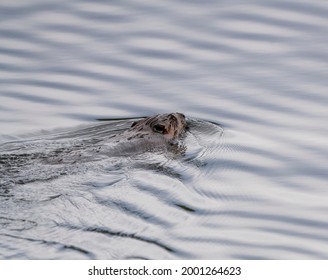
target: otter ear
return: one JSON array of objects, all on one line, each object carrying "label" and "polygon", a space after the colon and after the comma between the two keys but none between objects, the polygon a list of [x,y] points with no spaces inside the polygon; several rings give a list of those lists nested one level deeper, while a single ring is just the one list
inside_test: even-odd
[{"label": "otter ear", "polygon": [[156,124],[153,128],[154,132],[157,132],[163,134],[166,132],[165,126],[160,124]]}]

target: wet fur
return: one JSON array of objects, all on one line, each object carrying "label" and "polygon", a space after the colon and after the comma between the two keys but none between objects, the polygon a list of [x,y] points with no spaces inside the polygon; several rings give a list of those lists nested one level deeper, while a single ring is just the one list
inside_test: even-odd
[{"label": "wet fur", "polygon": [[185,129],[186,125],[186,120],[184,115],[180,113],[171,113],[167,114],[161,114],[149,117],[146,118],[133,123],[131,127],[126,133],[131,135],[128,140],[135,138],[143,138],[146,136],[158,136],[162,137],[165,141],[171,141],[181,136]]}]

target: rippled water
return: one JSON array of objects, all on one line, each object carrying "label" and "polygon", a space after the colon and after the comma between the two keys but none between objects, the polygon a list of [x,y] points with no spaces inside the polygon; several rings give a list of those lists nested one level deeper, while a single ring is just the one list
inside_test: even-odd
[{"label": "rippled water", "polygon": [[[16,1],[2,0],[0,4],[0,218],[0,259],[78,259],[89,258],[116,259],[135,258],[158,259],[193,258],[234,259],[328,259],[328,143],[328,97],[327,93],[328,79],[328,6],[326,1],[159,1]],[[178,155],[165,150],[114,157],[92,157],[87,160],[54,165],[36,164],[32,155],[39,154],[54,159],[53,151],[75,149],[84,151],[113,131],[126,129],[132,123],[129,119],[164,112],[182,112],[189,118],[190,130],[183,141],[186,151]],[[8,161],[11,167],[16,173],[8,173]],[[8,160],[8,154],[14,154],[14,159]],[[96,119],[110,119],[101,123]]]}]

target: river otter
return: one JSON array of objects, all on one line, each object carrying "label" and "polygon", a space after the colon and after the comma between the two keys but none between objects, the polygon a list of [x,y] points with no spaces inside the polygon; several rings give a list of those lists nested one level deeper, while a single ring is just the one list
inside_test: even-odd
[{"label": "river otter", "polygon": [[[5,179],[3,183],[0,181],[0,185],[10,183],[25,183],[40,180],[48,180],[54,178],[59,177],[63,174],[71,174],[79,172],[83,168],[83,164],[87,165],[95,161],[100,161],[112,157],[116,157],[115,162],[119,161],[118,157],[124,158],[142,154],[146,152],[157,152],[175,154],[183,154],[185,147],[178,140],[182,137],[186,127],[186,120],[184,115],[180,113],[172,113],[168,114],[161,114],[145,118],[132,123],[131,127],[123,132],[115,134],[110,133],[114,131],[106,131],[106,126],[110,124],[103,125],[70,132],[70,135],[63,134],[58,137],[45,139],[40,138],[38,140],[8,143],[7,148],[0,149],[0,179]],[[93,134],[97,131],[97,135]],[[11,146],[12,151],[9,151]]]},{"label": "river otter", "polygon": [[186,119],[184,115],[180,113],[170,113],[168,114],[160,114],[152,116],[133,122],[130,128],[121,133],[112,135],[107,139],[102,140],[102,143],[98,143],[100,154],[105,153],[108,155],[124,155],[139,154],[145,151],[152,151],[163,148],[168,147],[171,149],[178,146],[181,151],[181,145],[179,145],[177,140],[182,137],[186,127]]},{"label": "river otter", "polygon": [[145,118],[141,120],[134,122],[131,127],[126,133],[131,135],[129,140],[133,138],[142,138],[146,136],[159,135],[164,139],[168,141],[174,140],[180,136],[184,130],[186,126],[186,122],[185,115],[178,113],[171,113],[167,114],[161,114]]}]

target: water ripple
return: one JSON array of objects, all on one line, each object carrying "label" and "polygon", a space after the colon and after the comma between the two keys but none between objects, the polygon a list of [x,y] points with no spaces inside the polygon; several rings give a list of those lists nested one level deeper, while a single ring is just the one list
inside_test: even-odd
[{"label": "water ripple", "polygon": [[[0,225],[0,258],[87,258],[110,259],[131,258],[152,259],[193,258],[290,259],[327,258],[327,171],[327,90],[328,53],[327,49],[328,9],[324,1],[252,1],[248,3],[225,1],[110,1],[50,1],[32,0],[27,3],[4,0],[0,5],[0,84]],[[124,131],[139,117],[169,111],[183,112],[187,116],[190,129],[183,140],[185,149],[179,156],[145,153],[132,157],[112,157],[90,154],[112,135]],[[42,155],[47,164],[30,164],[37,157]],[[4,173],[8,168],[17,175],[8,177]],[[81,152],[86,159],[73,161],[70,156],[76,159]],[[94,124],[95,119],[108,121]],[[49,158],[58,162],[51,166]]]}]

